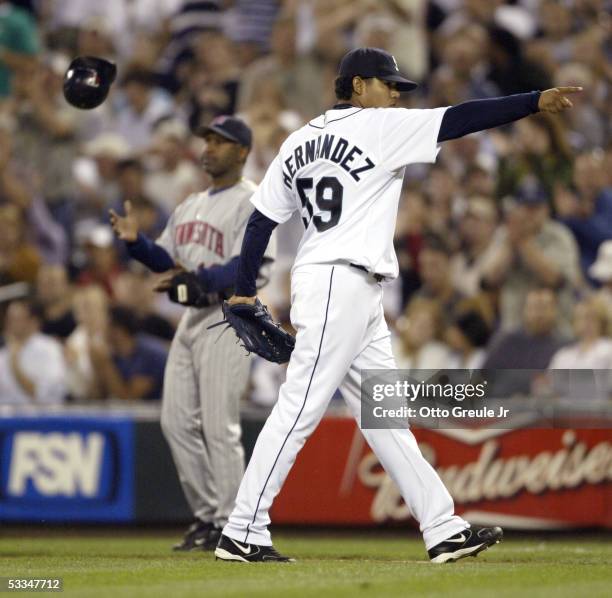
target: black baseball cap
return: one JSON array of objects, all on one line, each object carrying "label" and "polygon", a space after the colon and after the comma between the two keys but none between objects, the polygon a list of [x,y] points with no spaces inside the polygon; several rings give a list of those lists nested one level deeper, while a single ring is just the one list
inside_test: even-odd
[{"label": "black baseball cap", "polygon": [[341,60],[338,74],[342,77],[350,77],[359,76],[365,78],[375,77],[385,81],[389,81],[396,82],[398,91],[410,91],[416,88],[417,84],[401,75],[399,68],[395,59],[391,54],[382,49],[365,47],[367,48],[359,48],[349,51]]},{"label": "black baseball cap", "polygon": [[250,148],[252,144],[252,134],[251,129],[247,126],[245,122],[238,118],[233,116],[222,115],[213,119],[209,125],[200,127],[196,131],[196,135],[203,137],[210,132],[215,133],[231,141]]}]

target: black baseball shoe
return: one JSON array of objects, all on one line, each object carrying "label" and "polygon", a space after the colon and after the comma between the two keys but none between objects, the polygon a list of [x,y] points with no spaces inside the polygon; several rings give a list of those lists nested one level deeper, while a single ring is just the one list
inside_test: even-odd
[{"label": "black baseball shoe", "polygon": [[227,561],[248,562],[295,562],[295,559],[284,556],[278,553],[273,546],[264,546],[253,544],[245,544],[237,541],[222,534],[219,540],[215,553],[216,559]]},{"label": "black baseball shoe", "polygon": [[214,550],[219,540],[221,533],[221,528],[215,527],[213,523],[203,521],[196,519],[190,526],[187,531],[182,542],[173,546],[173,551],[193,551],[195,550],[210,551]]},{"label": "black baseball shoe", "polygon": [[489,547],[500,542],[503,537],[503,530],[499,527],[482,528],[470,527],[457,534],[454,535],[430,549],[428,552],[431,562],[440,563],[453,562],[468,556],[475,556]]}]

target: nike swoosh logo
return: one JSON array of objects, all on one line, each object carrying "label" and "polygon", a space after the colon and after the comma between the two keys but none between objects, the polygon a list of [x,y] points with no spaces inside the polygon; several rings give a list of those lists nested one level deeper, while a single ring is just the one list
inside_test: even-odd
[{"label": "nike swoosh logo", "polygon": [[199,538],[194,541],[194,544],[199,546],[204,544],[206,540],[203,538]]},{"label": "nike swoosh logo", "polygon": [[447,542],[458,543],[464,543],[466,540],[467,539],[465,535],[463,534],[462,533],[458,539],[453,539],[449,538],[447,541]]},{"label": "nike swoosh logo", "polygon": [[241,544],[230,538],[229,537],[230,540],[243,554],[248,555],[251,553],[251,545],[246,545],[249,547],[245,548]]}]

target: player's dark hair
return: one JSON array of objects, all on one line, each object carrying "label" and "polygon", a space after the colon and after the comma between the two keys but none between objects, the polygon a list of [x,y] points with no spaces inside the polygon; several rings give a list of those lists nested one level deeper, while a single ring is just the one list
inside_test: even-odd
[{"label": "player's dark hair", "polygon": [[338,100],[350,100],[352,96],[353,90],[353,82],[352,84],[353,77],[347,76],[340,76],[336,78],[334,83],[335,87],[335,95]]}]

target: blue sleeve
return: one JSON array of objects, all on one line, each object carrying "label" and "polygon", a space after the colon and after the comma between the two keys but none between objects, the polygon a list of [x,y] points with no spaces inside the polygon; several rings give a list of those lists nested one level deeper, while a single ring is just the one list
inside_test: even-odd
[{"label": "blue sleeve", "polygon": [[447,109],[443,117],[438,135],[439,142],[461,137],[468,134],[506,124],[537,112],[540,94],[539,90],[528,93],[518,94],[496,98],[476,100],[465,102]]},{"label": "blue sleeve", "polygon": [[126,242],[126,247],[129,255],[134,259],[141,262],[148,268],[154,272],[163,272],[173,268],[175,264],[172,258],[164,248],[158,245],[141,233],[139,233],[135,242]]},{"label": "blue sleeve", "polygon": [[234,257],[228,263],[221,265],[215,265],[208,268],[198,268],[197,272],[199,278],[205,286],[207,291],[216,292],[221,292],[231,287],[233,288],[236,282],[236,277],[238,269],[239,257]]},{"label": "blue sleeve", "polygon": [[612,238],[612,230],[603,222],[593,218],[579,218],[574,217],[570,218],[561,218],[560,221],[568,227],[573,232],[579,243],[584,246],[591,246],[596,251],[599,246],[602,242]]},{"label": "blue sleeve", "polygon": [[278,223],[267,217],[256,209],[251,216],[247,224],[237,268],[235,296],[251,297],[256,295],[256,281],[271,234]]}]

